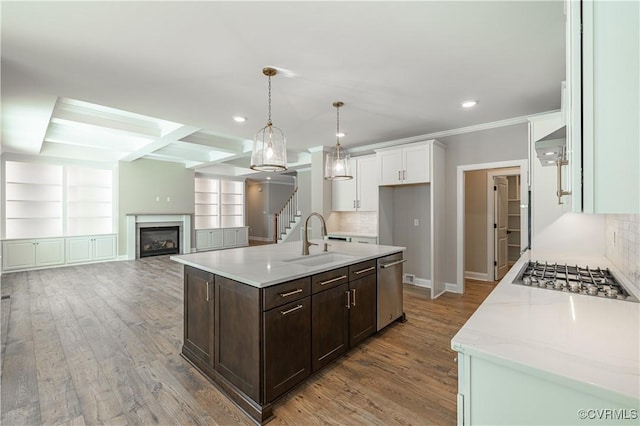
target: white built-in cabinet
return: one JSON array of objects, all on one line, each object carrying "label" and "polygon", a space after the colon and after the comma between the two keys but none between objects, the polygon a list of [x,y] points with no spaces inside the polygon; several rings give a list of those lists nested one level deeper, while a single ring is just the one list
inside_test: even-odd
[{"label": "white built-in cabinet", "polygon": [[111,260],[116,258],[116,235],[111,234],[109,235],[83,236],[66,238],[66,263],[71,263],[94,262],[98,261]]},{"label": "white built-in cabinet", "polygon": [[400,146],[376,150],[377,155],[378,175],[378,182],[380,186],[390,185],[409,184],[426,183],[430,182],[431,171],[430,148],[426,142],[418,142]]},{"label": "white built-in cabinet", "polygon": [[3,270],[8,271],[8,270],[25,269],[61,265],[65,263],[65,251],[64,238],[49,238],[45,239],[15,240],[3,241],[2,249]]},{"label": "white built-in cabinet", "polygon": [[350,159],[350,168],[353,175],[353,179],[347,180],[332,181],[332,207],[333,211],[377,211],[378,207],[378,187],[377,176],[376,155],[369,155]]},{"label": "white built-in cabinet", "polygon": [[[581,413],[590,417],[583,423],[614,424],[637,424],[637,416],[632,414],[637,408],[637,400],[585,383],[580,383],[568,378],[494,357],[465,353],[454,347],[459,352],[457,356],[458,370],[457,425],[507,425],[542,424],[566,425],[582,423]],[[591,417],[599,410],[620,413],[620,417]]]},{"label": "white built-in cabinet", "polygon": [[2,242],[2,271],[24,270],[71,264],[115,260],[117,256],[117,236],[113,234],[91,236],[51,238],[6,240]]},{"label": "white built-in cabinet", "polygon": [[430,140],[376,150],[379,178],[378,243],[384,245],[403,246],[407,248],[405,254],[406,262],[403,266],[404,277],[407,282],[431,288],[431,297],[435,298],[447,291],[444,276],[446,264],[444,253],[446,244],[444,223],[445,219],[445,149],[444,145],[435,140]]},{"label": "white built-in cabinet", "polygon": [[248,245],[248,227],[244,226],[242,227],[206,229],[196,230],[196,250],[199,251],[215,250],[219,249],[237,247],[243,247]]},{"label": "white built-in cabinet", "polygon": [[572,1],[567,3],[569,24],[568,28],[567,49],[569,54],[568,81],[570,107],[568,117],[572,131],[570,139],[571,159],[573,170],[573,191],[574,210],[589,213],[640,214],[640,142],[640,75],[640,3],[636,1]]}]

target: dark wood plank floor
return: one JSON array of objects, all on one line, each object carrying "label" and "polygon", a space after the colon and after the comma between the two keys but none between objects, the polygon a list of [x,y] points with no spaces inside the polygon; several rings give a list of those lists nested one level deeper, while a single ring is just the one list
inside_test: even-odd
[{"label": "dark wood plank floor", "polygon": [[[11,297],[1,301],[1,424],[8,425],[159,424],[248,425],[252,422],[212,385],[180,357],[182,334],[182,266],[163,256],[141,260],[114,262],[6,274],[2,275],[1,292]],[[457,371],[450,339],[493,288],[493,283],[467,282],[465,295],[445,294],[435,301],[429,300],[427,289],[407,287],[405,291],[405,310],[409,322],[391,326],[364,342],[347,355],[306,382],[275,404],[273,425],[346,424],[456,424]]]}]

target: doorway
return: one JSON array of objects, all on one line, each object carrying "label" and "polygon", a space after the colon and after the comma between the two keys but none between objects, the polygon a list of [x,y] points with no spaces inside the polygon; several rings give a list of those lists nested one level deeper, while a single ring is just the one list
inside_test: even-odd
[{"label": "doorway", "polygon": [[[500,162],[458,166],[457,171],[457,279],[458,291],[464,292],[464,278],[483,281],[493,281],[504,275],[520,255],[520,251],[528,246],[528,215],[526,209],[528,209],[528,165],[526,159]],[[502,219],[496,222],[495,212],[501,213],[496,207],[495,187],[494,176],[503,182],[502,198],[506,200],[501,211]],[[500,222],[502,234],[498,237],[495,231]],[[496,271],[497,263],[501,263],[500,270]]]},{"label": "doorway", "polygon": [[492,254],[488,260],[489,278],[495,281],[502,279],[506,273],[520,256],[522,235],[521,216],[521,207],[525,205],[521,203],[520,167],[504,169],[492,169],[487,171],[487,215],[489,223],[487,233],[487,253]]}]

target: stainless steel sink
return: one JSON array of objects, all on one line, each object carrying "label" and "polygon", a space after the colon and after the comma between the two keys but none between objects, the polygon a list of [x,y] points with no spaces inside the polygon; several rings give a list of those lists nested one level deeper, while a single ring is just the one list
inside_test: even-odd
[{"label": "stainless steel sink", "polygon": [[290,259],[284,260],[284,262],[307,266],[319,266],[332,263],[351,260],[355,258],[355,256],[348,255],[340,253],[329,252],[319,254],[302,256]]}]

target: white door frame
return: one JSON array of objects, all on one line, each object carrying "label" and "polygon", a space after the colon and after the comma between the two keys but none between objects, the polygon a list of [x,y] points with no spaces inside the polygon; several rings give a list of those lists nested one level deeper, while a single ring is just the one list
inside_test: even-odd
[{"label": "white door frame", "polygon": [[[493,190],[494,182],[494,177],[501,176],[506,176],[521,175],[519,167],[496,170],[493,169],[488,171],[487,176],[487,254],[487,265],[488,277],[495,281],[495,273],[494,262],[495,252],[494,231],[493,222],[494,224],[495,206],[495,191]],[[523,199],[521,193],[521,203]]]},{"label": "white door frame", "polygon": [[[512,160],[497,162],[457,166],[456,181],[457,190],[456,233],[457,238],[456,245],[457,273],[457,286],[460,293],[464,293],[464,271],[465,267],[464,248],[465,235],[464,232],[465,193],[464,174],[466,171],[501,168],[520,167],[521,185],[521,199],[523,204],[528,198],[528,159],[521,160]],[[521,214],[521,228],[524,230],[528,229],[528,214]],[[528,236],[525,231],[521,237],[521,247],[528,247]]]}]

